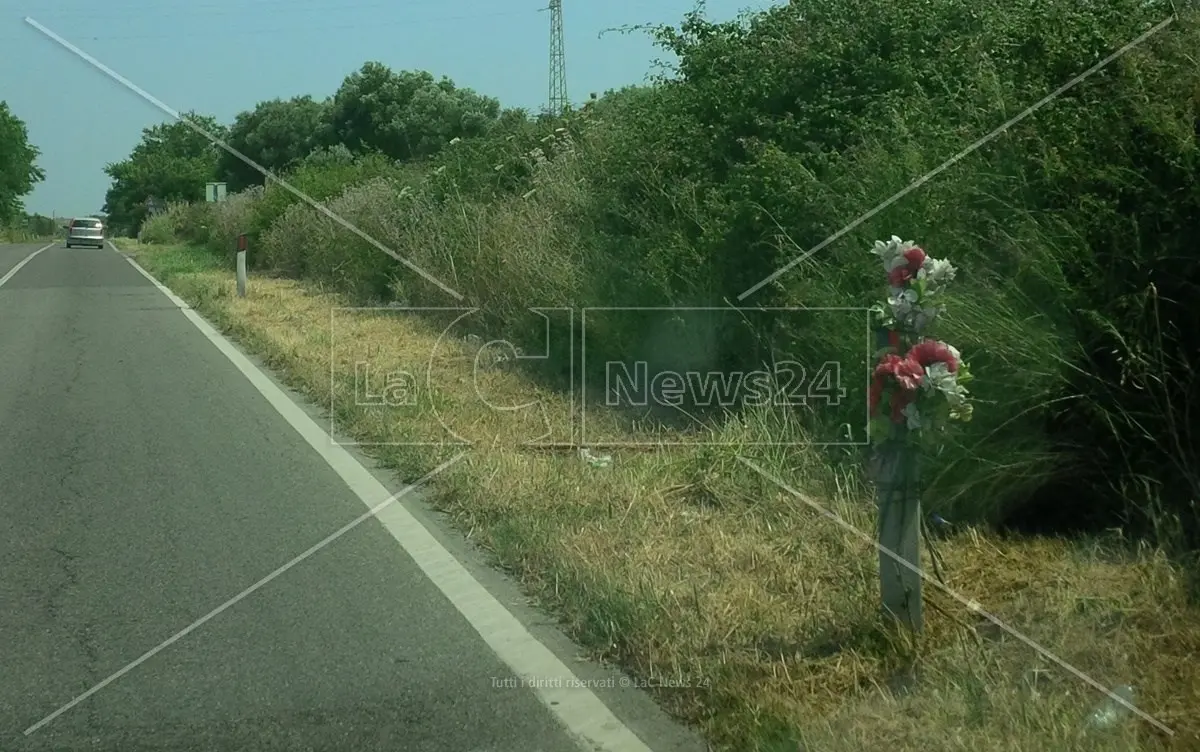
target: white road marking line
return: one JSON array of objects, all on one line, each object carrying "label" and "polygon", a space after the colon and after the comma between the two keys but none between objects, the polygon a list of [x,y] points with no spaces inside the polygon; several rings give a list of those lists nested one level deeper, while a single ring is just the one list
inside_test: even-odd
[{"label": "white road marking line", "polygon": [[9,271],[0,278],[0,286],[2,286],[12,278],[27,264],[35,257],[44,251],[58,244],[55,242],[47,245],[33,252],[24,258]]},{"label": "white road marking line", "polygon": [[[572,734],[583,749],[611,752],[652,752],[563,661],[544,645],[455,558],[402,503],[395,503],[379,511],[376,517],[432,582],[497,655],[518,676],[525,679],[548,710]],[[183,312],[190,322],[221,351],[279,413],[328,464],[370,509],[391,496],[389,490],[237,349],[181,299],[154,278],[131,257],[125,259]]]}]

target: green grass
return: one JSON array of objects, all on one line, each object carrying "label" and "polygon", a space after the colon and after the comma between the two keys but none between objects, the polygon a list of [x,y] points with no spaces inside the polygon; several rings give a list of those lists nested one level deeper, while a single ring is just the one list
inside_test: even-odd
[{"label": "green grass", "polygon": [[[572,453],[530,452],[518,447],[530,426],[480,403],[477,387],[496,403],[519,404],[535,394],[554,408],[566,398],[530,383],[518,370],[488,370],[473,384],[470,349],[457,340],[435,348],[439,329],[408,315],[366,314],[339,319],[331,383],[329,310],[353,301],[307,283],[252,275],[247,299],[236,298],[232,271],[207,249],[122,243],[143,265],[216,325],[256,353],[315,404],[337,403],[339,427],[363,442],[437,440],[440,429],[433,412],[476,443],[469,458],[431,482],[431,500],[509,572],[597,659],[611,661],[651,684],[664,675],[690,688],[659,688],[653,694],[670,712],[700,728],[720,751],[789,750],[801,739],[811,749],[854,752],[879,746],[900,750],[1188,750],[1200,745],[1200,672],[1190,658],[1200,651],[1200,613],[1188,603],[1182,576],[1158,551],[1127,551],[1118,540],[1003,539],[982,528],[965,528],[937,544],[949,586],[1107,686],[1130,682],[1138,688],[1138,706],[1176,731],[1168,738],[1148,724],[1130,721],[1103,735],[1081,732],[1083,717],[1104,698],[1018,640],[1006,638],[938,588],[927,587],[927,634],[911,645],[880,628],[875,616],[875,550],[732,459],[743,453],[862,531],[873,530],[871,490],[853,473],[839,472],[812,450],[755,451],[745,444],[774,430],[770,419],[725,426],[718,438],[743,449],[686,448],[666,452],[614,451],[611,468],[593,469]],[[363,408],[349,399],[355,359],[368,352],[381,372],[427,367],[435,350],[438,381],[422,388],[414,408]],[[418,477],[445,457],[448,447],[409,447],[378,455],[403,478]],[[906,696],[886,690],[915,660],[922,679]],[[605,438],[629,438],[618,420],[605,421],[593,415]]]},{"label": "green grass", "polygon": [[[857,456],[813,447],[821,423],[791,413],[750,411],[696,432],[725,446],[614,452],[610,469],[591,468],[572,453],[528,452],[529,416],[480,403],[472,346],[456,340],[440,351],[435,321],[385,313],[350,317],[329,331],[331,305],[453,306],[441,289],[275,185],[218,204],[177,204],[145,225],[138,260],[317,403],[337,402],[338,422],[361,440],[436,437],[444,419],[477,442],[470,459],[435,481],[435,502],[525,585],[596,658],[618,662],[637,677],[682,676],[706,681],[703,691],[657,692],[662,703],[728,750],[816,748],[1135,750],[1200,749],[1199,618],[1182,569],[1168,557],[1200,541],[1193,501],[1200,492],[1187,421],[1200,324],[1182,301],[1195,299],[1194,248],[1200,214],[1200,68],[1194,64],[1200,28],[1190,10],[1166,30],[858,226],[747,303],[806,307],[871,305],[886,289],[869,249],[875,239],[901,234],[960,267],[939,335],[959,348],[973,367],[976,418],[934,446],[923,493],[924,506],[956,522],[956,534],[938,544],[949,585],[1106,686],[1134,683],[1144,709],[1177,731],[1172,738],[1134,721],[1103,737],[1080,733],[1081,718],[1101,699],[1067,670],[990,627],[936,587],[927,591],[928,634],[900,640],[876,623],[876,555],[869,545],[813,512],[806,498],[869,533],[875,505]],[[720,24],[689,16],[683,31],[656,31],[683,69],[669,84],[614,93],[559,121],[523,124],[448,146],[427,164],[396,166],[379,156],[333,167],[308,164],[294,176],[333,213],[454,289],[481,311],[474,335],[541,345],[546,325],[529,308],[720,305],[856,219],[1163,17],[1139,0],[1084,6],[1065,0],[968,6],[959,0],[814,0],[758,13],[746,24]],[[643,320],[594,330],[589,354],[707,355],[722,365],[751,361],[754,337],[734,334],[696,343],[667,337]],[[413,410],[364,409],[345,399],[359,349],[386,371],[439,369]],[[860,324],[830,323],[758,331],[776,351],[804,361],[856,363],[863,357]],[[1033,514],[1079,517],[1104,503],[1130,523],[1119,535],[1042,538],[997,535],[991,524],[1034,499]],[[500,367],[484,374],[491,403],[526,404],[534,395],[559,415],[570,408],[560,380]],[[679,437],[674,427],[589,411],[589,428],[610,439]],[[246,300],[233,295],[231,241],[249,233],[253,266],[291,279],[254,275]],[[447,449],[408,447],[379,453],[382,460],[409,479],[432,468]],[[798,500],[741,464],[746,455],[806,495]],[[923,678],[908,696],[887,689],[914,664]],[[1037,496],[1057,483],[1072,495]]]}]

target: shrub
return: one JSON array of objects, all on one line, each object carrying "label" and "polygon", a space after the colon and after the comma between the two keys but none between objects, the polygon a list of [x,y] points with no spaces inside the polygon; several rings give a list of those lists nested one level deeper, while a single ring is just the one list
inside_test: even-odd
[{"label": "shrub", "polygon": [[210,213],[207,237],[207,246],[216,253],[232,257],[236,250],[236,240],[239,235],[250,232],[254,220],[257,203],[263,198],[264,190],[262,186],[253,186],[243,191],[228,195],[225,201],[213,205]]},{"label": "shrub", "polygon": [[[349,185],[376,177],[396,174],[399,168],[393,161],[380,155],[367,155],[354,158],[347,163],[337,152],[321,151],[281,178],[292,188],[317,202],[323,202],[339,194]],[[294,204],[306,202],[286,187],[274,181],[269,181],[260,199],[254,202],[248,234],[251,240],[258,241],[264,232],[283,216],[286,210]]]},{"label": "shrub", "polygon": [[177,242],[177,238],[174,217],[171,212],[172,206],[165,211],[148,217],[142,226],[140,236],[141,242],[161,244],[167,244]]},{"label": "shrub", "polygon": [[[909,231],[936,255],[953,257],[961,269],[944,330],[972,359],[979,410],[968,430],[942,448],[925,492],[928,506],[950,519],[999,521],[1060,482],[1110,500],[1126,522],[1171,509],[1182,535],[1200,535],[1189,501],[1200,494],[1200,482],[1189,464],[1196,448],[1181,406],[1190,394],[1200,320],[1185,306],[1200,279],[1194,248],[1200,214],[1197,139],[1200,74],[1188,57],[1200,39],[1191,13],[900,199],[890,200],[961,150],[1166,17],[1168,5],[1132,0],[1085,6],[1062,0],[1036,6],[1014,0],[982,7],[951,0],[816,0],[773,8],[727,24],[690,14],[679,28],[656,29],[657,40],[680,61],[677,70],[654,85],[615,91],[564,118],[534,120],[512,110],[483,136],[450,143],[427,163],[401,166],[379,156],[355,157],[340,149],[315,152],[285,179],[361,230],[483,307],[488,333],[538,345],[545,331],[527,309],[542,306],[867,306],[874,298],[875,271],[866,249],[874,239]],[[400,300],[412,305],[447,305],[444,291],[275,184],[240,206],[238,222],[261,234],[262,260],[271,267],[337,287],[364,301]],[[689,336],[662,349],[656,326],[636,321],[589,331],[588,350],[616,357],[653,349],[709,367],[750,368],[777,352],[802,361],[866,362],[863,323],[831,317],[827,322],[749,330],[696,318],[683,326]],[[818,253],[742,301],[744,291],[837,232]],[[1125,491],[1136,478],[1154,478],[1151,490],[1132,500]],[[850,396],[865,405],[865,388],[849,382]],[[866,422],[848,428],[861,441]]]},{"label": "shrub", "polygon": [[[594,283],[616,304],[725,305],[794,256],[824,240],[1170,13],[1169,7],[1131,1],[1096,7],[1071,4],[966,6],[956,1],[817,3],[776,7],[739,22],[714,24],[693,13],[679,29],[660,29],[657,36],[679,59],[678,73],[656,87],[621,94],[600,117],[595,157],[587,159],[597,242],[610,262]],[[1079,412],[1116,408],[1137,395],[1113,388],[1122,375],[1096,358],[1119,345],[1088,321],[1094,315],[1124,334],[1137,325],[1126,298],[1138,293],[1194,233],[1197,192],[1195,150],[1197,73],[1183,52],[1198,36],[1191,22],[1161,33],[943,174],[875,215],[742,305],[845,306],[869,301],[870,260],[861,249],[903,227],[964,266],[964,283],[951,300],[946,333],[974,355],[983,410],[959,445],[945,447],[927,490],[928,504],[950,518],[998,520],[1056,478],[1117,480],[1112,470],[1134,438],[1130,422],[1100,460],[1087,441],[1105,430],[1100,420],[1067,435],[1051,422],[1064,404]],[[788,348],[802,359],[852,362],[862,338],[846,324],[813,330],[774,332],[775,349]],[[716,360],[739,363],[759,357],[750,338],[721,337]],[[1175,474],[1161,453],[1153,475]],[[1099,372],[1106,394],[1083,385]],[[1180,261],[1175,279],[1197,279]],[[1196,493],[1183,484],[1177,499]]]}]

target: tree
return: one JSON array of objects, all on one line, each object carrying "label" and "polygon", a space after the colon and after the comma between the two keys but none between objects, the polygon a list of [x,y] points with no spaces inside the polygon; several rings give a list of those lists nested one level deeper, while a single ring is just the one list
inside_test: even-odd
[{"label": "tree", "polygon": [[[314,100],[309,95],[288,100],[277,99],[261,102],[252,110],[240,113],[229,130],[227,144],[268,170],[277,174],[293,166],[322,143],[328,103]],[[218,172],[233,192],[264,183],[265,179],[260,172],[229,152],[221,149]]]},{"label": "tree", "polygon": [[217,138],[224,138],[226,129],[211,117],[187,113],[184,120],[157,125],[144,130],[142,140],[125,160],[107,165],[104,170],[114,181],[107,193],[103,211],[109,216],[111,225],[133,232],[140,227],[148,212],[147,201],[152,198],[160,202],[204,200],[205,183],[216,179],[220,148],[205,135],[196,131],[196,126]]},{"label": "tree", "polygon": [[378,151],[394,159],[405,161],[426,157],[436,153],[454,138],[465,138],[485,134],[500,115],[500,102],[467,89],[457,88],[449,78],[436,79],[425,71],[408,71],[394,72],[379,62],[368,62],[358,71],[347,77],[333,98],[329,112],[328,145],[342,143],[355,152]]},{"label": "tree", "polygon": [[36,213],[28,215],[26,225],[30,232],[37,237],[45,237],[52,236],[58,231],[58,225],[53,218]]},{"label": "tree", "polygon": [[23,198],[31,192],[36,184],[45,179],[45,173],[35,164],[40,151],[30,144],[25,123],[11,112],[6,102],[0,100],[0,225],[9,224],[14,218],[23,217]]}]

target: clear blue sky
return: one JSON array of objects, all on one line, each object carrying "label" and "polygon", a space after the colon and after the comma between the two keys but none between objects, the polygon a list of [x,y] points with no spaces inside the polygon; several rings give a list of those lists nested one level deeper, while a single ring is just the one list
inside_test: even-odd
[{"label": "clear blue sky", "polygon": [[[31,142],[43,152],[39,163],[48,177],[26,200],[27,210],[64,216],[100,211],[109,182],[103,165],[126,157],[147,126],[170,119],[168,115],[24,21],[29,16],[180,113],[193,109],[228,122],[260,100],[306,94],[319,98],[332,94],[346,76],[371,59],[398,69],[423,69],[499,99],[505,105],[538,109],[547,101],[549,13],[538,11],[548,0],[129,0],[0,0],[0,96],[29,126]],[[563,0],[568,94],[575,103],[606,89],[643,82],[659,53],[643,33],[598,35],[605,29],[643,23],[678,22],[695,3],[691,0]],[[760,9],[777,3],[766,0],[709,0],[707,16],[726,21],[744,9]]]}]

